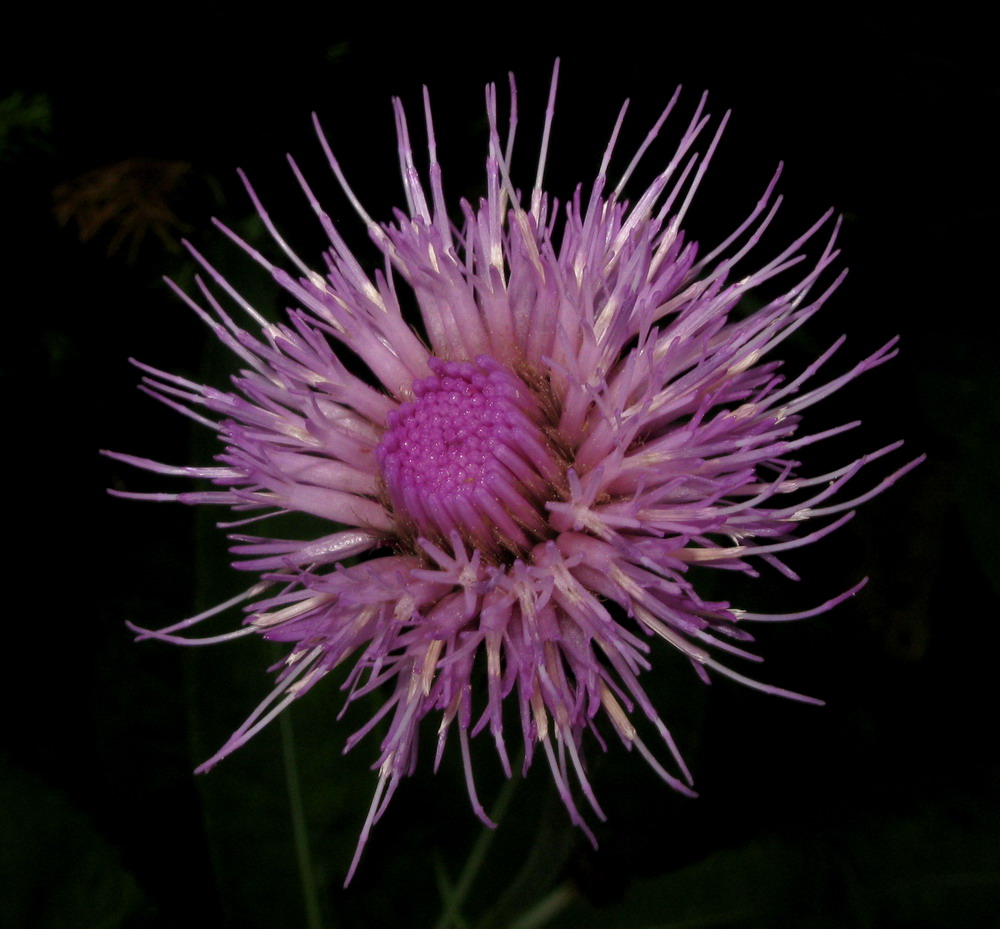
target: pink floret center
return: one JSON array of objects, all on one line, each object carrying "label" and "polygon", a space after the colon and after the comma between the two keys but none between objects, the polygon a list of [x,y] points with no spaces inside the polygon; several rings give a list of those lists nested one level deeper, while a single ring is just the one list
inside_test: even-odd
[{"label": "pink floret center", "polygon": [[520,551],[547,534],[541,505],[552,496],[552,488],[559,480],[560,471],[542,429],[542,411],[531,389],[514,372],[485,354],[473,361],[446,361],[431,357],[428,362],[432,375],[412,383],[414,397],[387,415],[387,430],[375,452],[396,515],[424,538],[446,538],[456,530],[473,544],[489,552]]}]

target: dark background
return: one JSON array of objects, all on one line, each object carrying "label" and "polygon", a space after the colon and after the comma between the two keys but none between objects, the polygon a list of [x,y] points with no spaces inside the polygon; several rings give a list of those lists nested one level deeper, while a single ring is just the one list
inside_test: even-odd
[{"label": "dark background", "polygon": [[[8,33],[0,74],[0,192],[6,342],[3,354],[9,534],[0,870],[3,925],[48,927],[307,926],[289,810],[288,770],[298,773],[319,904],[312,926],[432,926],[481,833],[467,802],[456,749],[432,777],[429,756],[376,828],[353,886],[340,888],[373,787],[374,738],[341,758],[343,740],[366,718],[364,705],[339,722],[336,683],[329,680],[262,736],[204,778],[191,775],[272,686],[264,669],[282,656],[257,640],[192,651],[132,641],[124,621],[160,628],[241,589],[211,512],[109,499],[103,489],[186,489],[96,456],[105,447],[179,464],[209,461],[214,447],[189,422],[138,393],[128,356],[222,387],[234,366],[160,279],[166,273],[190,289],[193,269],[176,242],[186,234],[261,305],[280,311],[273,289],[209,223],[216,215],[251,238],[260,236],[234,168],[246,168],[296,250],[315,266],[323,240],[283,161],[293,151],[340,228],[369,267],[377,256],[325,166],[309,122],[316,110],[358,196],[378,221],[402,203],[389,97],[402,94],[420,140],[420,84],[430,87],[449,202],[481,195],[485,147],[484,84],[517,73],[521,119],[513,172],[529,188],[553,58],[563,61],[546,187],[561,200],[592,179],[622,98],[635,101],[619,150],[619,171],[679,82],[686,93],[637,180],[662,165],[703,88],[714,114],[735,113],[687,223],[695,238],[712,245],[749,212],[781,159],[786,207],[758,258],[770,257],[832,204],[842,213],[847,282],[785,354],[794,371],[847,331],[838,371],[900,333],[901,355],[814,412],[814,428],[860,416],[864,428],[813,452],[814,473],[900,437],[929,460],[830,539],[789,557],[803,583],[767,576],[749,587],[706,576],[713,593],[764,611],[802,609],[872,575],[860,596],[816,621],[761,630],[762,678],[827,699],[823,710],[777,700],[720,681],[706,690],[681,660],[658,648],[648,685],[693,768],[701,799],[679,799],[620,746],[588,750],[596,789],[608,815],[596,853],[565,821],[541,760],[515,793],[462,907],[467,926],[652,927],[697,926],[997,926],[1000,767],[995,733],[998,560],[995,530],[997,395],[995,56],[984,25],[952,6],[932,19],[678,11],[655,22],[622,7],[603,21],[540,26],[537,13],[503,7],[492,21],[436,13],[423,20],[316,12],[285,3],[262,19],[164,6],[130,15],[30,13]],[[476,740],[481,793],[490,808],[502,785],[490,745]],[[122,212],[86,212],[103,189]]]}]

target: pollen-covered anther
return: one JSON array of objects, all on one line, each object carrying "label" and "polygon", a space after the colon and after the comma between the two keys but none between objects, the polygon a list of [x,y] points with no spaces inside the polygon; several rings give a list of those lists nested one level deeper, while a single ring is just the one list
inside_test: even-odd
[{"label": "pollen-covered anther", "polygon": [[431,539],[447,539],[455,531],[485,553],[522,552],[549,534],[543,504],[552,497],[562,471],[542,427],[544,414],[532,390],[514,372],[487,355],[478,355],[473,362],[428,359],[433,375],[413,382],[414,398],[388,414],[386,432],[375,452],[394,512],[403,524],[410,524],[417,535]]}]

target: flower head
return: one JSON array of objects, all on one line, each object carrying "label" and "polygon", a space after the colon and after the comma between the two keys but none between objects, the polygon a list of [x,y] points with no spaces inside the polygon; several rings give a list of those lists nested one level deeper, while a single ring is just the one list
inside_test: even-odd
[{"label": "flower head", "polygon": [[[702,680],[713,671],[767,693],[820,702],[746,677],[719,661],[719,652],[745,659],[751,621],[810,617],[831,608],[862,586],[798,614],[762,615],[702,598],[689,578],[690,564],[754,573],[760,560],[793,577],[779,556],[827,536],[916,461],[848,500],[840,493],[867,463],[897,448],[899,442],[818,475],[799,475],[797,451],[856,424],[813,433],[800,429],[802,411],[895,354],[894,340],[846,371],[817,384],[817,375],[844,340],[792,377],[783,374],[774,349],[821,308],[843,275],[825,280],[837,255],[830,213],[754,270],[747,266],[778,206],[775,176],[746,220],[726,240],[704,255],[682,234],[683,221],[722,133],[723,119],[700,157],[693,149],[711,123],[701,100],[669,162],[631,204],[622,190],[678,101],[676,93],[617,182],[607,180],[623,107],[591,190],[578,189],[561,209],[541,187],[556,84],[554,77],[534,186],[526,199],[514,185],[511,163],[517,109],[513,81],[506,140],[501,139],[495,87],[488,87],[487,193],[478,206],[462,201],[460,227],[448,218],[426,92],[429,167],[423,177],[416,166],[402,104],[394,102],[406,206],[393,223],[378,224],[362,209],[317,125],[330,165],[384,260],[384,270],[366,274],[292,161],[292,169],[330,240],[323,274],[309,268],[288,247],[248,183],[249,194],[291,273],[228,232],[293,299],[285,323],[271,325],[192,248],[207,276],[198,283],[205,306],[177,292],[246,366],[226,392],[141,365],[148,390],[217,433],[224,447],[211,467],[172,467],[122,454],[113,457],[159,473],[208,479],[218,488],[153,497],[225,505],[250,514],[231,529],[292,510],[329,520],[329,534],[307,541],[234,534],[235,567],[261,575],[244,596],[166,629],[141,635],[173,642],[213,642],[251,633],[291,645],[275,689],[200,771],[232,752],[335,667],[350,661],[347,701],[378,690],[386,699],[378,713],[347,741],[349,747],[385,719],[375,794],[358,849],[416,759],[418,728],[429,714],[439,729],[438,758],[455,729],[474,811],[488,823],[475,791],[468,739],[488,728],[505,772],[510,773],[503,703],[516,704],[526,768],[541,749],[573,822],[589,833],[577,796],[602,815],[587,778],[583,743],[610,733],[638,751],[669,785],[690,795],[691,774],[641,684],[663,640],[686,656]],[[242,601],[248,616],[237,632],[192,641],[180,633]],[[788,289],[749,313],[733,314],[745,294],[782,275]],[[399,297],[404,288],[415,296],[419,319],[408,319]],[[344,361],[343,347],[364,363],[371,377],[361,378]],[[640,723],[663,739],[665,753],[639,736]],[[804,250],[823,234],[815,257],[803,266]],[[244,329],[221,299],[250,320]]]}]

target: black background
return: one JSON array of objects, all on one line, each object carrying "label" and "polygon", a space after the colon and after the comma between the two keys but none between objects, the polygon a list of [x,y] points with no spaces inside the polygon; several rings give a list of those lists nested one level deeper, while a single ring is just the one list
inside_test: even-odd
[{"label": "black background", "polygon": [[[775,611],[806,607],[871,574],[869,588],[834,613],[802,625],[762,630],[763,678],[826,698],[823,710],[774,700],[721,680],[707,692],[679,659],[658,650],[651,688],[693,766],[701,799],[680,800],[618,746],[590,753],[596,788],[609,815],[596,853],[565,822],[540,761],[515,795],[463,910],[470,926],[509,926],[540,898],[563,904],[550,926],[996,926],[999,765],[994,724],[998,574],[995,534],[997,391],[995,60],[984,26],[952,7],[934,19],[860,15],[670,11],[655,21],[623,8],[602,21],[552,23],[502,7],[494,16],[344,17],[285,4],[261,18],[173,6],[126,15],[30,13],[6,35],[0,98],[8,101],[0,180],[6,348],[2,355],[8,495],[5,734],[1,754],[6,909],[12,926],[304,926],[278,726],[204,778],[191,775],[271,686],[264,668],[281,656],[258,641],[193,651],[131,641],[124,620],[158,628],[240,589],[210,512],[108,499],[103,489],[183,489],[96,455],[104,447],[178,464],[208,461],[213,446],[186,421],[138,393],[128,356],[223,387],[232,365],[160,279],[165,273],[190,286],[190,260],[167,247],[181,230],[266,307],[274,291],[209,224],[213,214],[252,236],[251,210],[233,169],[246,169],[299,252],[314,264],[323,240],[283,162],[292,151],[363,262],[376,256],[325,166],[309,121],[317,111],[358,196],[378,221],[402,203],[389,98],[401,94],[420,137],[420,85],[430,87],[449,202],[480,195],[486,138],[482,86],[516,72],[522,118],[513,171],[529,187],[553,58],[562,56],[562,72],[546,187],[562,199],[593,177],[621,100],[635,101],[619,152],[631,152],[679,82],[685,118],[705,88],[717,117],[731,107],[734,117],[689,217],[694,237],[712,244],[749,212],[781,159],[786,206],[764,251],[775,252],[832,204],[842,213],[847,282],[787,354],[800,365],[847,331],[838,371],[899,333],[902,354],[816,411],[817,425],[861,417],[864,428],[809,459],[826,470],[899,437],[929,460],[832,538],[788,559],[805,579],[798,585],[773,577],[713,593]],[[442,873],[455,880],[478,836],[453,750],[436,779],[423,764],[374,833],[354,885],[339,889],[372,788],[373,739],[340,758],[344,738],[364,720],[363,710],[338,723],[336,685],[327,682],[291,713],[323,926],[436,925]],[[115,220],[88,242],[55,220],[53,190],[129,159],[182,164],[182,183],[163,193],[179,223],[163,241],[150,231],[109,254]],[[485,738],[480,740],[481,791],[490,807],[501,782]],[[671,155],[678,117],[645,161],[649,173]]]}]

